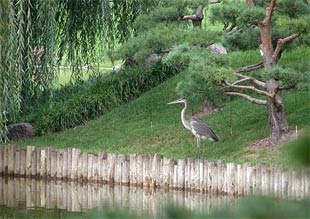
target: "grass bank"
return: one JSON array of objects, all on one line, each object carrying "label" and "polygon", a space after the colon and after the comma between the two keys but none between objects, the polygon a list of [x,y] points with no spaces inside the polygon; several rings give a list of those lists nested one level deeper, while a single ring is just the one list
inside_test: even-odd
[{"label": "grass bank", "polygon": [[[42,136],[28,140],[12,142],[23,146],[32,145],[40,147],[51,146],[56,148],[75,147],[95,153],[102,151],[127,154],[134,153],[158,153],[168,157],[181,158],[194,157],[196,153],[196,146],[195,139],[181,124],[180,117],[181,105],[166,105],[178,97],[175,91],[176,84],[185,78],[185,74],[181,73],[167,80],[160,85],[152,89],[133,101],[116,108],[95,120],[88,121],[83,124],[72,129]],[[262,106],[251,104],[242,99],[234,98],[226,103],[223,109],[203,119],[222,139],[218,142],[203,141],[203,149],[202,158],[213,160],[221,159],[230,162],[247,162],[254,163],[261,162],[273,164],[287,164],[287,159],[283,152],[283,148],[264,148],[258,151],[249,150],[246,146],[258,140],[268,136],[267,115],[267,110]],[[282,93],[286,108],[286,115],[291,129],[295,129],[296,125],[300,129],[310,127],[309,122],[310,109],[309,104],[309,91],[303,92],[286,92]],[[308,54],[301,49],[293,52],[297,54]],[[283,59],[286,63],[291,59],[284,54]],[[199,108],[199,104],[194,104],[193,108],[196,112]],[[240,53],[235,56],[246,60]]]}]

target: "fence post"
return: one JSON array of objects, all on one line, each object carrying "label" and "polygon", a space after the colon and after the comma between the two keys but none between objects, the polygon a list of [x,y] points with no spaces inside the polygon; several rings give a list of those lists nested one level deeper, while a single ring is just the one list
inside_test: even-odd
[{"label": "fence post", "polygon": [[102,161],[101,161],[102,163],[101,170],[103,183],[108,183],[108,169],[107,169],[108,167],[107,154],[104,153],[103,158],[102,156]]},{"label": "fence post", "polygon": [[52,150],[49,146],[46,150],[46,175],[47,179],[50,179],[51,177],[51,164]]},{"label": "fence post", "polygon": [[7,175],[8,173],[8,146],[4,146],[3,155],[3,159],[4,157],[3,162],[3,175]]},{"label": "fence post", "polygon": [[102,171],[104,167],[103,166],[103,159],[105,158],[105,154],[103,152],[99,152],[98,155],[98,182],[102,183],[103,181],[103,171]]},{"label": "fence post", "polygon": [[55,179],[57,176],[57,151],[52,150],[51,153],[51,176],[50,174],[51,179]]},{"label": "fence post", "polygon": [[36,174],[36,177],[39,178],[40,178],[40,171],[41,155],[41,149],[39,148],[34,149],[36,150],[36,162],[35,160],[36,164],[36,172],[35,170]]},{"label": "fence post", "polygon": [[281,174],[283,170],[282,167],[278,166],[275,169],[275,173],[274,188],[274,195],[279,198],[280,196],[281,191],[280,191],[282,187],[282,181]]},{"label": "fence post", "polygon": [[193,158],[187,158],[186,161],[185,172],[184,176],[185,180],[185,190],[188,191],[186,190],[191,190],[191,167],[193,162]]},{"label": "fence post", "polygon": [[191,167],[190,176],[190,190],[194,191],[198,191],[199,185],[198,186],[199,178],[199,159],[193,159],[191,163],[190,162]]},{"label": "fence post", "polygon": [[136,174],[137,182],[137,186],[143,186],[143,162],[144,156],[143,154],[139,154],[137,155],[136,168]]},{"label": "fence post", "polygon": [[211,186],[213,186],[213,180],[212,176],[213,177],[212,173],[214,164],[213,162],[207,161],[207,167],[208,165],[207,172],[207,191],[210,195],[211,194],[213,193],[213,189],[215,189]]},{"label": "fence post", "polygon": [[174,175],[175,168],[176,162],[174,159],[169,159],[169,163],[168,176],[168,188],[172,188],[173,185]]},{"label": "fence post", "polygon": [[170,160],[169,158],[165,158],[164,156],[163,161],[163,184],[162,184],[164,189],[168,189],[169,188],[170,176],[169,169],[170,171]]},{"label": "fence post", "polygon": [[40,153],[41,154],[40,159],[40,177],[42,178],[46,178],[47,176],[47,151],[46,149],[42,149]]},{"label": "fence post", "polygon": [[94,182],[96,182],[97,184],[98,180],[99,173],[98,162],[98,157],[97,155],[93,155],[93,161],[92,159],[93,164],[92,175],[91,181]]},{"label": "fence post", "polygon": [[64,149],[63,152],[63,156],[62,160],[63,164],[62,169],[62,176],[64,180],[67,180],[71,177],[68,174],[68,149]]},{"label": "fence post", "polygon": [[186,161],[183,159],[178,159],[177,166],[177,188],[182,190],[184,189],[185,177],[184,179],[185,173]]},{"label": "fence post", "polygon": [[254,167],[250,166],[247,166],[246,173],[246,193],[247,195],[252,194],[253,194],[253,176],[255,176],[255,171]]},{"label": "fence post", "polygon": [[205,165],[204,167],[204,162],[203,160],[199,160],[199,191],[202,192],[204,191],[205,179],[204,171]]},{"label": "fence post", "polygon": [[80,149],[72,148],[72,163],[69,167],[68,165],[69,170],[71,167],[71,180],[77,180],[78,178],[78,164],[79,158],[81,151]]},{"label": "fence post", "polygon": [[115,176],[115,154],[108,153],[107,157],[108,165],[108,181],[110,184],[114,184]]},{"label": "fence post", "polygon": [[89,154],[89,152],[87,155],[88,159],[87,170],[87,181],[90,182],[92,180],[93,176],[93,159],[94,155],[93,154]]},{"label": "fence post", "polygon": [[143,158],[143,163],[142,161],[143,167],[143,187],[150,187],[150,181],[151,183],[150,177],[150,173],[151,167],[150,160],[151,160],[149,155],[144,155]]},{"label": "fence post", "polygon": [[[129,161],[128,157],[124,156],[124,160],[122,164],[122,185],[128,186],[130,182],[129,175]],[[150,172],[150,169],[149,170]]]},{"label": "fence post", "polygon": [[15,152],[15,158],[14,171],[13,171],[15,176],[20,176],[21,160],[21,151],[20,149],[16,149]]},{"label": "fence post", "polygon": [[227,193],[230,195],[235,195],[237,190],[236,185],[236,165],[233,163],[228,163],[227,166],[227,177],[225,181],[227,182]]},{"label": "fence post", "polygon": [[6,147],[0,146],[0,176],[2,176],[4,172],[4,148]]},{"label": "fence post", "polygon": [[309,169],[307,170],[303,170],[303,190],[304,198],[309,197],[310,191],[310,173]]},{"label": "fence post", "polygon": [[60,149],[56,151],[56,155],[57,159],[56,157],[57,162],[56,169],[56,179],[62,180],[63,178],[63,164],[64,166],[63,157],[63,152],[64,150],[62,149]]},{"label": "fence post", "polygon": [[257,164],[256,167],[256,172],[255,179],[256,185],[255,183],[254,193],[257,194],[261,194],[262,192],[262,164]]},{"label": "fence post", "polygon": [[153,187],[159,187],[163,184],[161,184],[162,180],[162,176],[163,160],[161,155],[157,154],[156,153],[153,157],[152,164],[152,181]]},{"label": "fence post", "polygon": [[218,186],[218,167],[214,162],[214,165],[212,165],[211,175],[212,179],[212,191],[213,189],[212,193],[214,194],[218,194],[219,193]]},{"label": "fence post", "polygon": [[26,159],[26,173],[27,177],[31,177],[36,175],[36,151],[34,146],[27,146]]},{"label": "fence post", "polygon": [[20,176],[25,176],[26,174],[26,151],[25,149],[21,149],[20,152]]},{"label": "fence post", "polygon": [[115,184],[120,185],[121,185],[122,179],[121,180],[122,174],[122,166],[123,158],[124,158],[121,154],[117,154],[119,155],[116,155],[115,162]]},{"label": "fence post", "polygon": [[83,152],[80,156],[80,160],[81,159],[79,163],[81,168],[79,171],[82,182],[83,181],[87,182],[88,180],[88,154],[87,152]]},{"label": "fence post", "polygon": [[206,193],[208,192],[208,175],[209,177],[208,172],[208,162],[207,160],[203,160],[203,164],[204,168],[203,169],[204,171],[203,176],[204,174],[203,185],[203,192]]},{"label": "fence post", "polygon": [[10,176],[14,176],[14,171],[15,167],[14,169],[15,159],[15,152],[17,148],[17,146],[15,145],[9,145],[8,148],[8,175]]},{"label": "fence post", "polygon": [[226,164],[225,164],[223,160],[218,160],[217,163],[217,180],[218,188],[217,186],[218,193],[220,193],[221,194],[226,192],[226,188],[225,190],[226,184],[228,182],[225,182],[224,178],[226,167],[225,169],[225,165],[228,165]]},{"label": "fence post", "polygon": [[130,186],[136,186],[137,184],[137,155],[135,154],[130,154],[129,159],[129,174],[130,182]]}]

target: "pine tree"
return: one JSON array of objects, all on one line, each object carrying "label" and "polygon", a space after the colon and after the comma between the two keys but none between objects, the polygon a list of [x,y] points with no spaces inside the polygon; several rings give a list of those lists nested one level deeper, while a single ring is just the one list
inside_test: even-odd
[{"label": "pine tree", "polygon": [[[287,69],[280,68],[277,64],[283,51],[290,46],[309,45],[310,15],[310,3],[306,0],[295,1],[285,0],[245,0],[201,1],[187,1],[164,1],[149,14],[138,17],[136,21],[136,35],[120,48],[118,58],[130,60],[127,64],[150,64],[150,57],[157,57],[154,61],[161,61],[175,66],[186,73],[186,80],[179,83],[177,89],[179,93],[194,98],[200,98],[212,105],[218,97],[224,95],[241,97],[252,103],[265,106],[268,111],[269,119],[270,139],[276,140],[282,137],[288,130],[288,126],[285,115],[284,104],[280,95],[281,90],[294,87],[299,82],[303,75]],[[221,41],[230,50],[261,49],[262,60],[258,63],[249,66],[241,67],[235,70],[231,69],[229,61],[223,56],[210,54],[207,47],[213,43]],[[210,19],[214,23],[219,22],[223,23],[223,30],[219,32],[210,31],[204,24],[206,8],[210,2],[219,3],[211,8]],[[249,72],[261,70],[259,74],[254,75]],[[263,99],[257,98],[257,94],[263,96]],[[253,92],[256,96],[251,96],[248,92]]]}]

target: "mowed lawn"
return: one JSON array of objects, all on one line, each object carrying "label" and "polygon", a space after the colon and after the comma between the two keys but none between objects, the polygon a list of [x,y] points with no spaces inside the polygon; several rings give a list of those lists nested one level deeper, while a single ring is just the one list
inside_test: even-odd
[{"label": "mowed lawn", "polygon": [[[96,153],[100,151],[129,154],[134,153],[148,153],[153,154],[158,153],[168,157],[181,158],[196,156],[196,144],[195,139],[188,130],[183,127],[180,118],[180,113],[183,106],[181,104],[175,105],[166,105],[171,101],[179,98],[175,91],[176,84],[185,78],[185,73],[180,73],[127,104],[121,106],[94,120],[88,121],[84,124],[71,129],[56,133],[52,133],[31,139],[11,143],[24,146],[31,145],[39,147],[51,146],[56,148],[75,147],[88,151]],[[221,159],[230,162],[247,162],[254,163],[261,162],[273,164],[285,164],[287,160],[283,147],[262,148],[254,151],[246,146],[268,136],[267,109],[263,106],[252,104],[238,98],[227,99],[222,110],[202,119],[221,137],[219,142],[202,141],[203,149],[202,158],[213,160]],[[310,91],[304,92],[283,92],[282,96],[285,103],[287,119],[291,130],[309,128],[310,114]],[[190,108],[194,111],[200,110],[200,104],[196,103]],[[303,52],[307,50],[298,49],[296,54],[310,54]],[[284,54],[284,61],[291,59]],[[240,53],[232,55],[238,57]],[[192,115],[189,110],[188,116]]]}]

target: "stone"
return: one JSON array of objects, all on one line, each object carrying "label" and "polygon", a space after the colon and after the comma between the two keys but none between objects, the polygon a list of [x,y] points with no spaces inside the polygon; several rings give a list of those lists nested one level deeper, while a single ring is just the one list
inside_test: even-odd
[{"label": "stone", "polygon": [[214,44],[211,45],[207,48],[209,48],[211,53],[214,54],[227,54],[227,51],[225,47],[219,44],[214,43]]},{"label": "stone", "polygon": [[16,124],[11,124],[7,126],[8,132],[8,138],[11,140],[16,140],[24,138],[31,138],[35,136],[36,135],[35,131],[30,123],[14,123]]}]

